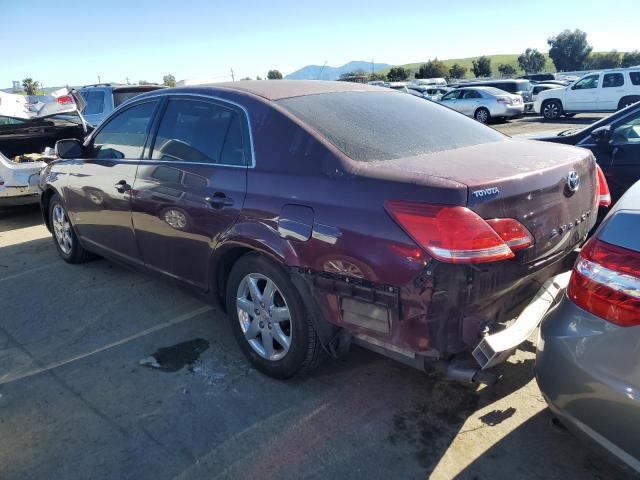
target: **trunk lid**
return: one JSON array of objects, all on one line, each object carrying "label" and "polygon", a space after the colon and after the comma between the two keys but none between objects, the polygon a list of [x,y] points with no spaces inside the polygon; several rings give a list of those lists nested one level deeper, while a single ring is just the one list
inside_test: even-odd
[{"label": "trunk lid", "polygon": [[[485,219],[500,218],[513,218],[523,224],[535,238],[535,245],[521,252],[519,259],[527,264],[572,249],[588,232],[595,221],[597,213],[595,160],[590,151],[568,146],[525,140],[505,140],[415,157],[378,162],[374,169],[384,168],[387,175],[397,176],[402,172],[415,183],[415,176],[424,175],[423,185],[429,185],[428,177],[438,177],[467,185],[467,207]],[[568,187],[568,178],[572,171],[579,177],[579,186],[575,191]]]},{"label": "trunk lid", "polygon": [[75,90],[63,88],[44,95],[37,95],[29,96],[0,92],[0,116],[21,120],[38,120],[52,116],[70,114],[77,114],[85,105],[84,99]]}]

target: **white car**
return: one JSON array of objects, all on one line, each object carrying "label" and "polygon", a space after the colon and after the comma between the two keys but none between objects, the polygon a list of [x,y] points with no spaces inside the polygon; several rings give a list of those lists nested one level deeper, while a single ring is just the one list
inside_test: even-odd
[{"label": "white car", "polygon": [[539,93],[534,104],[534,110],[548,120],[554,120],[559,118],[563,115],[572,115],[576,113],[613,112],[640,101],[640,66],[622,69],[615,69],[598,72],[590,73],[582,77],[567,87],[543,91]]},{"label": "white car", "polygon": [[38,202],[40,192],[38,184],[40,170],[56,157],[54,151],[55,142],[60,139],[67,138],[83,139],[88,131],[86,123],[78,111],[78,105],[83,105],[83,100],[78,93],[64,88],[48,95],[30,97],[0,92],[0,206],[24,205]]}]

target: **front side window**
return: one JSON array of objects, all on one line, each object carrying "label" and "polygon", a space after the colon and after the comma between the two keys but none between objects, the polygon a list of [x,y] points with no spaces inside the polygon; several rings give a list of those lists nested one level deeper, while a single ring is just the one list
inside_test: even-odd
[{"label": "front side window", "polygon": [[604,88],[621,87],[624,83],[624,76],[620,73],[609,73],[604,75],[603,79],[603,83],[602,87]]},{"label": "front side window", "polygon": [[616,127],[611,136],[611,141],[613,145],[633,144],[640,145],[640,113],[638,113],[634,119],[628,120],[623,124]]},{"label": "front side window", "polygon": [[454,91],[449,93],[443,96],[441,100],[444,101],[453,100],[458,99],[462,91],[460,90],[456,90]]},{"label": "front side window", "polygon": [[592,75],[585,77],[574,84],[573,90],[593,89],[598,87],[599,80],[599,76],[597,73],[596,75]]},{"label": "front side window", "polygon": [[134,106],[121,112],[109,120],[93,139],[93,152],[90,158],[107,159],[139,159],[142,155],[150,124],[157,102],[151,101]]},{"label": "front side window", "polygon": [[209,102],[195,100],[177,99],[171,99],[168,104],[159,127],[152,153],[152,159],[156,160],[205,163],[240,166],[245,164],[245,156],[242,127],[239,113],[234,110]]},{"label": "front side window", "polygon": [[276,102],[311,127],[351,159],[366,162],[396,159],[433,153],[503,140],[502,134],[446,107],[446,101],[443,105],[424,101],[414,96],[390,92],[340,92],[285,98]]},{"label": "front side window", "polygon": [[86,102],[86,105],[82,112],[85,115],[101,114],[104,110],[104,103],[105,95],[104,91],[98,90],[88,90],[90,91],[83,92],[82,95]]}]

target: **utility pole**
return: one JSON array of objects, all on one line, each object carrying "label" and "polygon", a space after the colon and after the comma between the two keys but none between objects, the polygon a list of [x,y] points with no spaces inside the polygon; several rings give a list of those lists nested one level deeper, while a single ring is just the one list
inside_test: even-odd
[{"label": "utility pole", "polygon": [[130,83],[129,82],[129,78],[127,75],[126,80],[126,84],[129,85]]},{"label": "utility pole", "polygon": [[232,67],[231,69],[231,73],[232,81],[234,81],[235,83],[234,71]]},{"label": "utility pole", "polygon": [[322,80],[322,74],[325,67],[327,63],[327,61],[326,59],[320,71],[318,78],[318,80]]},{"label": "utility pole", "polygon": [[101,82],[100,75],[98,75],[98,84],[102,83]]},{"label": "utility pole", "polygon": [[373,77],[374,71],[374,61],[372,58],[371,63],[371,73]]}]

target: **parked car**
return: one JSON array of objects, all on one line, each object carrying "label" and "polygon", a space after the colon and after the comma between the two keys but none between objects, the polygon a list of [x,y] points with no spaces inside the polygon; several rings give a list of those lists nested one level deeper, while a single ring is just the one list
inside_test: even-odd
[{"label": "parked car", "polygon": [[556,120],[564,114],[605,112],[613,112],[626,107],[640,100],[640,67],[608,70],[588,74],[563,89],[548,90],[539,94],[534,105],[535,112],[543,115],[546,120]]},{"label": "parked car", "polygon": [[566,130],[554,135],[542,135],[534,138],[538,140],[573,145],[590,149],[594,154],[606,177],[613,203],[617,201],[627,190],[633,184],[640,180],[640,104],[635,104],[596,122],[584,128]]},{"label": "parked car", "polygon": [[567,291],[557,308],[549,312],[542,322],[535,369],[538,383],[552,413],[574,433],[599,445],[640,473],[640,444],[637,440],[637,434],[640,430],[640,355],[640,235],[640,183],[636,183],[620,200],[607,216],[595,234],[582,249],[571,275]]},{"label": "parked car", "polygon": [[557,84],[537,83],[533,85],[531,98],[533,103],[537,99],[537,95],[542,91],[558,88],[562,88],[562,86]]},{"label": "parked car", "polygon": [[437,101],[446,106],[466,115],[474,118],[481,123],[486,123],[493,119],[504,119],[522,116],[524,112],[524,105],[521,97],[492,87],[465,87],[453,90],[444,95]]},{"label": "parked car", "polygon": [[[59,255],[70,264],[86,260],[90,252],[123,261],[204,292],[226,307],[234,334],[244,354],[260,371],[284,379],[314,367],[325,353],[339,357],[354,342],[422,368],[438,367],[454,378],[478,379],[479,368],[455,364],[455,356],[471,349],[502,320],[513,318],[547,278],[567,269],[594,222],[598,183],[594,158],[588,150],[536,142],[514,140],[438,104],[386,89],[351,82],[291,81],[276,82],[250,81],[153,91],[134,98],[114,111],[83,143],[75,139],[58,141],[56,151],[64,159],[50,164],[41,172],[41,207]],[[573,227],[558,233],[563,223]]]},{"label": "parked car", "polygon": [[522,99],[524,103],[525,109],[529,109],[533,106],[531,97],[533,85],[529,80],[519,79],[501,79],[499,80],[494,80],[472,81],[463,83],[458,85],[457,88],[480,87],[478,86],[496,88],[512,94],[519,95]]},{"label": "parked car", "polygon": [[555,75],[550,73],[538,73],[534,74],[529,74],[517,77],[519,79],[523,79],[528,80],[534,82],[540,82],[545,83],[550,80],[552,81],[555,80]]},{"label": "parked car", "polygon": [[452,89],[445,87],[437,86],[419,85],[411,84],[407,86],[409,92],[415,95],[429,100],[436,101],[440,99],[444,94],[448,93]]},{"label": "parked car", "polygon": [[97,125],[117,107],[131,98],[142,93],[159,89],[164,87],[157,85],[124,85],[107,83],[103,84],[86,85],[78,90],[87,103],[81,113],[87,121],[94,126]]},{"label": "parked car", "polygon": [[387,83],[386,87],[395,90],[401,91],[405,93],[407,93],[409,82],[401,81],[397,81],[399,82],[387,82]]},{"label": "parked car", "polygon": [[447,82],[445,78],[430,78],[426,79],[417,79],[413,80],[412,84],[422,86],[442,86],[446,87],[447,86]]},{"label": "parked car", "polygon": [[54,160],[53,148],[57,140],[67,138],[83,139],[88,132],[88,127],[78,114],[76,101],[83,102],[77,94],[64,88],[48,95],[32,96],[17,95],[0,92],[0,206],[37,204],[40,192],[38,186],[39,172],[50,161]]}]

